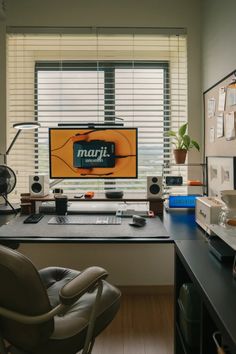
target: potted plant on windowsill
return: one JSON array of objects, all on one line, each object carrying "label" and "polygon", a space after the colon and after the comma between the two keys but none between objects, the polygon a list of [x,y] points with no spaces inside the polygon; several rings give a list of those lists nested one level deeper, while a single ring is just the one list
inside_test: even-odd
[{"label": "potted plant on windowsill", "polygon": [[175,148],[173,151],[175,158],[176,164],[181,164],[185,163],[186,156],[188,151],[192,148],[196,148],[199,152],[200,151],[200,147],[198,143],[194,140],[193,141],[187,133],[186,134],[188,123],[184,123],[178,130],[178,132],[175,132],[171,130],[167,131],[165,134],[174,139],[172,142],[175,146]]}]

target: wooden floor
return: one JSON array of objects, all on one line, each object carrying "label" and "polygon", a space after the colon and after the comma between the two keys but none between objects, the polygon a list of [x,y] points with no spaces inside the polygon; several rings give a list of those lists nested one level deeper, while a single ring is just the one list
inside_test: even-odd
[{"label": "wooden floor", "polygon": [[173,354],[173,295],[144,295],[122,294],[122,300],[121,307],[116,317],[105,331],[97,337],[92,354]]},{"label": "wooden floor", "polygon": [[173,354],[173,295],[136,295],[128,294],[122,296],[122,301],[121,308],[116,317],[110,325],[97,339],[93,350],[93,354]]}]

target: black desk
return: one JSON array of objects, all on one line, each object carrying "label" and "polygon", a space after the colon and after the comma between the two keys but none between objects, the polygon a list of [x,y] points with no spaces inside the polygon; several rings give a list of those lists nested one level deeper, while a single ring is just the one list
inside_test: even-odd
[{"label": "black desk", "polygon": [[0,241],[33,242],[55,242],[59,243],[84,242],[122,242],[126,241],[147,242],[155,242],[158,240],[162,242],[169,241],[169,235],[164,226],[162,221],[158,217],[152,218],[148,218],[146,224],[142,227],[134,227],[129,225],[133,218],[122,218],[122,223],[113,225],[93,225],[53,225],[48,223],[52,216],[50,215],[46,215],[36,224],[25,224],[23,223],[25,216],[18,215],[7,224],[2,226],[0,229]]},{"label": "black desk", "polygon": [[[0,242],[3,243],[11,242],[28,243],[34,242],[41,243],[103,243],[172,243],[176,240],[181,240],[188,239],[195,240],[204,238],[204,232],[199,228],[195,222],[195,218],[193,213],[183,213],[178,212],[174,213],[165,213],[161,219],[170,237],[168,238],[161,238],[161,232],[162,224],[159,217],[147,219],[147,223],[144,227],[138,228],[133,228],[127,224],[132,220],[129,218],[124,218],[121,225],[88,225],[64,226],[60,225],[56,227],[60,231],[60,235],[54,232],[54,236],[50,237],[50,232],[55,230],[55,226],[51,225],[46,225],[51,216],[47,215],[37,225],[25,225],[26,234],[22,234],[22,222],[27,216],[18,216],[20,229],[16,228],[12,235],[8,232],[4,232],[4,228],[0,228]],[[0,225],[10,222],[15,218],[13,214],[6,216],[0,216]],[[65,230],[63,235],[62,230]]]},{"label": "black desk", "polygon": [[[182,241],[177,241],[175,247],[175,340],[175,354],[192,353],[196,353],[207,354],[216,353],[216,348],[211,334],[216,330],[220,331],[223,336],[225,344],[230,348],[230,353],[236,354],[236,282],[232,276],[232,264],[228,265],[224,263],[219,262],[209,253],[206,241],[189,241],[186,240]],[[201,297],[201,336],[199,339],[199,349],[193,350],[188,350],[184,342],[179,329],[178,316],[178,308],[177,299],[181,285],[186,282],[193,282]]]}]

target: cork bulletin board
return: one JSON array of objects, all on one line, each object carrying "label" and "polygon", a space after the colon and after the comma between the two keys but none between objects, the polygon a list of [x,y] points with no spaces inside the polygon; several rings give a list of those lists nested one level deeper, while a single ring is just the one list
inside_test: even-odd
[{"label": "cork bulletin board", "polygon": [[205,129],[205,156],[236,156],[236,132],[235,128],[236,116],[236,71],[235,71],[204,92],[204,107]]}]

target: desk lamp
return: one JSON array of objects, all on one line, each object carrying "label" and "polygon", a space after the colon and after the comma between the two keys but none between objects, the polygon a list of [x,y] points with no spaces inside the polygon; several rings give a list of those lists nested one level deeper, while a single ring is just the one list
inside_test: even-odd
[{"label": "desk lamp", "polygon": [[[5,179],[2,184],[2,187],[7,184],[7,179],[10,175],[14,178],[15,178],[14,184],[11,190],[11,191],[14,189],[16,181],[16,177],[12,169],[10,169],[7,165],[7,157],[9,154],[18,137],[22,130],[26,130],[37,129],[40,127],[40,123],[36,122],[23,122],[21,123],[17,123],[13,124],[13,128],[17,129],[17,132],[8,148],[4,154],[0,154],[1,155],[3,155],[4,163],[4,165],[0,166],[4,170],[3,173],[2,179],[6,178]],[[12,205],[7,199],[7,193],[8,195],[7,188],[5,192],[1,190],[1,196],[4,198],[5,202],[4,204],[0,205],[0,214],[5,214],[13,212],[16,213],[16,209],[19,209],[19,205],[15,206]]]}]

